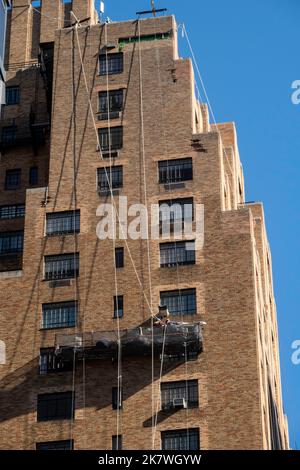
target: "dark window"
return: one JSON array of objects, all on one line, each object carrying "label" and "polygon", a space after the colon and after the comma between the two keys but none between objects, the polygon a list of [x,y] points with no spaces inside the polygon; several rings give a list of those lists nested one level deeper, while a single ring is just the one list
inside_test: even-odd
[{"label": "dark window", "polygon": [[46,216],[46,235],[57,235],[79,233],[80,231],[80,210],[74,211],[68,211],[52,213],[48,213]]},{"label": "dark window", "polygon": [[118,126],[116,127],[111,127],[110,129],[106,128],[102,128],[98,129],[99,135],[99,139],[100,147],[102,152],[108,152],[111,150],[118,150],[122,148],[123,144],[123,128],[122,126]]},{"label": "dark window", "polygon": [[115,435],[113,436],[112,437],[112,450],[122,450],[122,435]]},{"label": "dark window", "polygon": [[6,105],[12,105],[19,104],[20,93],[19,92],[19,86],[8,86],[10,87],[6,87]]},{"label": "dark window", "polygon": [[23,246],[24,234],[21,230],[17,232],[4,233],[0,233],[0,254],[2,254],[19,253],[23,251]]},{"label": "dark window", "polygon": [[182,230],[184,228],[184,224],[190,224],[193,219],[193,198],[180,198],[182,199],[165,200],[159,202],[159,212],[160,234],[167,234],[172,231]]},{"label": "dark window", "polygon": [[64,254],[53,256],[45,256],[45,280],[52,280],[73,278],[79,276],[79,252],[74,254]]},{"label": "dark window", "polygon": [[122,387],[113,387],[112,390],[112,408],[113,410],[122,409]]},{"label": "dark window", "polygon": [[21,183],[21,169],[16,169],[12,170],[7,170],[6,172],[5,189],[16,189],[20,187]]},{"label": "dark window", "polygon": [[117,295],[119,296],[114,296],[114,318],[122,318],[124,314],[123,303],[123,295]]},{"label": "dark window", "polygon": [[60,393],[56,393],[44,394],[38,395],[37,400],[37,421],[61,420],[74,418],[74,394],[71,392],[64,392]]},{"label": "dark window", "polygon": [[187,158],[183,159],[179,159],[175,160],[163,161],[158,163],[159,171],[159,183],[169,183],[185,181],[193,179],[193,175],[192,158]]},{"label": "dark window", "polygon": [[40,350],[40,354],[39,369],[40,375],[46,375],[46,374],[59,372],[68,371],[72,370],[73,365],[72,361],[63,361],[60,357],[55,354],[55,348],[44,348]]},{"label": "dark window", "polygon": [[60,441],[52,441],[36,443],[36,450],[46,450],[44,451],[53,450],[60,450],[65,451],[74,449],[74,441],[72,440],[64,440]]},{"label": "dark window", "polygon": [[183,290],[178,290],[161,292],[160,297],[161,301],[161,305],[166,305],[171,315],[175,316],[186,315],[193,315],[197,313],[196,304],[196,289],[181,289]]},{"label": "dark window", "polygon": [[116,248],[115,251],[115,264],[116,268],[123,268],[124,266],[124,248],[120,247],[122,248]]},{"label": "dark window", "polygon": [[38,183],[38,167],[31,167],[29,173],[29,185],[32,186],[36,186]]},{"label": "dark window", "polygon": [[7,144],[10,144],[15,143],[16,139],[17,127],[15,126],[7,126],[2,129],[2,141]]},{"label": "dark window", "polygon": [[160,267],[170,267],[180,265],[195,264],[195,242],[184,241],[182,242],[173,242],[160,244]]},{"label": "dark window", "polygon": [[136,36],[125,38],[120,38],[119,40],[119,44],[123,46],[127,44],[128,44],[151,41],[168,39],[171,38],[171,33],[169,30],[169,32],[146,35]]},{"label": "dark window", "polygon": [[187,381],[182,381],[161,383],[161,401],[162,409],[169,409],[173,408],[173,399],[179,399],[184,398],[186,401],[188,407],[196,407],[199,405],[198,392],[198,380],[189,380]]},{"label": "dark window", "polygon": [[63,302],[47,304],[43,304],[42,309],[43,316],[42,321],[42,328],[46,329],[76,327],[77,305],[75,301],[71,301],[69,302]]},{"label": "dark window", "polygon": [[200,450],[199,437],[199,429],[182,429],[184,430],[167,431],[161,432],[162,446],[162,450]]},{"label": "dark window", "polygon": [[99,93],[99,112],[107,115],[106,119],[111,118],[118,117],[121,110],[122,112],[123,104],[123,89],[118,90],[112,90],[107,93],[106,91]]},{"label": "dark window", "polygon": [[25,205],[23,204],[20,204],[16,205],[0,206],[0,219],[9,219],[20,218],[25,216]]},{"label": "dark window", "polygon": [[109,191],[110,189],[114,189],[121,188],[123,185],[123,167],[121,166],[116,166],[114,167],[110,167],[102,168],[98,169],[98,189],[101,191]]},{"label": "dark window", "polygon": [[121,53],[112,53],[110,54],[101,54],[99,57],[99,74],[101,75],[122,73],[123,71],[123,54]]}]

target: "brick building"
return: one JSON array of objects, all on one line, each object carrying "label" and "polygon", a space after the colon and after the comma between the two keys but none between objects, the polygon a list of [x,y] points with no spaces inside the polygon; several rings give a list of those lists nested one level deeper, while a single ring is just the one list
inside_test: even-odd
[{"label": "brick building", "polygon": [[[30,0],[14,0],[8,21],[6,104],[1,122],[0,201],[0,338],[6,345],[6,364],[0,366],[0,449],[189,449],[285,449],[289,447],[287,425],[282,406],[276,313],[272,282],[271,256],[266,234],[262,204],[245,202],[243,177],[234,123],[210,124],[206,105],[196,100],[192,62],[178,55],[176,22],[172,15],[100,25],[92,1],[75,0],[64,5],[60,0],[43,0],[40,7],[32,7]],[[117,203],[122,195],[128,197],[128,205],[140,203],[147,205],[175,202],[181,207],[188,203],[204,205],[205,219],[204,245],[201,250],[187,251],[186,241],[158,240],[100,240],[96,233],[99,203]],[[188,322],[172,345],[171,327],[154,327],[151,318],[160,303],[168,306],[171,321]],[[150,347],[134,347],[150,337]],[[72,9],[80,23],[75,28]],[[203,332],[199,322],[207,322]]]}]

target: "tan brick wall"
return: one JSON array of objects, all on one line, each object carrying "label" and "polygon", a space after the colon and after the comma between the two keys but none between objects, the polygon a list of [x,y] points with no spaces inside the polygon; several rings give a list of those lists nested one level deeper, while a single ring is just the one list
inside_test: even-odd
[{"label": "tan brick wall", "polygon": [[[271,278],[263,265],[268,248],[262,218],[261,227],[255,219],[260,208],[241,205],[244,189],[234,127],[232,123],[209,127],[207,107],[197,103],[193,94],[193,72],[190,60],[178,59],[175,38],[141,43],[140,56],[138,44],[124,45],[124,73],[108,76],[109,89],[125,88],[126,101],[121,121],[112,121],[111,125],[122,124],[124,128],[124,144],[114,164],[123,165],[124,186],[120,194],[128,196],[128,204],[144,202],[144,169],[148,193],[147,205],[166,199],[191,196],[205,207],[205,247],[196,254],[196,265],[176,268],[159,268],[159,241],[150,241],[152,297],[150,298],[147,259],[147,242],[127,240],[134,267],[125,249],[125,267],[117,271],[118,293],[124,295],[125,316],[120,321],[121,329],[138,326],[150,316],[142,290],[157,311],[160,291],[192,287],[197,289],[197,314],[194,319],[207,322],[204,334],[204,351],[197,360],[176,366],[164,364],[163,381],[198,379],[200,403],[199,409],[181,410],[172,414],[159,411],[155,447],[160,449],[160,431],[199,427],[201,449],[269,449],[268,422],[263,418],[264,393],[260,365],[264,353],[259,338],[260,294],[265,300],[270,293],[273,300]],[[64,421],[42,423],[36,421],[36,400],[39,393],[72,390],[72,373],[38,376],[39,348],[54,346],[56,330],[40,331],[42,303],[79,299],[78,326],[68,332],[117,330],[113,314],[113,298],[115,294],[112,241],[96,239],[96,209],[105,199],[96,193],[96,169],[109,164],[109,160],[101,161],[82,72],[76,36],[66,29],[55,34],[55,60],[49,182],[49,205],[40,207],[46,191],[43,187],[26,191],[25,241],[22,274],[12,278],[0,272],[0,286],[5,295],[0,297],[0,338],[6,342],[8,363],[0,368],[2,387],[0,394],[0,448],[34,449],[36,442],[74,438],[76,449],[111,449],[111,436],[117,433],[117,413],[111,409],[111,387],[117,385],[117,365],[107,360],[77,365],[75,376],[76,410],[74,423]],[[122,361],[124,405],[119,417],[124,449],[150,449],[152,445],[152,394],[158,398],[160,360],[155,361],[153,385],[151,359],[136,357]],[[137,22],[127,22],[78,28],[78,33],[93,111],[97,127],[97,93],[107,87],[106,78],[98,75],[98,55],[107,42],[117,45],[111,52],[118,52],[118,38],[137,36]],[[43,257],[48,254],[69,253],[77,250],[80,254],[80,277],[69,286],[52,288],[43,279]],[[76,167],[77,208],[81,210],[81,229],[79,236],[44,237],[46,212],[73,209],[73,182],[74,158]],[[193,160],[194,180],[186,182],[184,188],[168,191],[158,184],[157,161],[190,155]],[[276,396],[282,430],[285,426],[282,412],[275,308],[272,301],[267,329],[275,333],[271,363],[263,362],[263,370],[277,379]],[[171,16],[140,21],[141,35],[175,30],[175,21]],[[260,256],[260,281],[264,288],[259,295],[255,271]],[[141,121],[141,86],[143,94],[144,137]],[[224,200],[224,188],[227,180],[229,191],[230,204]],[[13,163],[19,166],[22,152],[14,154]],[[144,138],[146,169],[143,168],[142,137]],[[74,134],[72,112],[75,103],[76,127]],[[197,151],[193,138],[197,138],[202,147]],[[24,169],[32,157],[29,153],[24,160]],[[198,128],[195,122],[195,109],[199,114]],[[4,201],[11,197],[0,193]],[[240,180],[243,194],[238,193]],[[124,242],[118,241],[117,246],[125,246]],[[19,196],[24,199],[24,188]]]}]

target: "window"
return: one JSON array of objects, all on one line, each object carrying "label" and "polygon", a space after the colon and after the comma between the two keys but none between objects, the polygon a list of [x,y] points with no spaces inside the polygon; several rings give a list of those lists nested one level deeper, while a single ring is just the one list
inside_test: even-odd
[{"label": "window", "polygon": [[116,126],[118,127],[113,127],[109,129],[107,128],[102,128],[98,129],[100,146],[102,152],[108,152],[111,150],[117,150],[122,148],[123,144],[123,127],[121,126]]},{"label": "window", "polygon": [[38,167],[31,167],[29,171],[29,185],[32,186],[36,186],[38,183]]},{"label": "window", "polygon": [[0,233],[0,255],[6,254],[17,253],[21,253],[23,250],[23,244],[24,234],[21,230],[17,232],[6,233]]},{"label": "window", "polygon": [[171,183],[185,181],[193,179],[193,175],[192,158],[187,158],[183,159],[179,159],[175,160],[163,161],[158,163],[159,173],[159,183]]},{"label": "window", "polygon": [[161,401],[162,409],[168,409],[173,408],[173,400],[179,398],[183,398],[186,400],[188,407],[196,407],[199,405],[198,392],[198,380],[191,380],[185,381],[168,382],[166,383],[161,383]]},{"label": "window", "polygon": [[115,435],[113,436],[112,437],[112,450],[122,450],[122,435]]},{"label": "window", "polygon": [[123,107],[123,89],[118,90],[112,90],[107,93],[106,91],[99,93],[99,112],[104,114],[103,119],[114,118],[119,117],[119,112],[121,112]]},{"label": "window", "polygon": [[15,142],[16,140],[17,127],[15,126],[6,126],[8,127],[3,127],[2,132],[2,142],[7,144],[11,144]]},{"label": "window", "polygon": [[184,430],[167,431],[161,432],[162,446],[162,450],[200,450],[199,439],[199,429],[182,429]]},{"label": "window", "polygon": [[60,450],[65,451],[74,449],[74,441],[72,440],[63,440],[59,441],[52,441],[36,443],[36,450],[46,450],[44,451],[53,450]]},{"label": "window", "polygon": [[178,290],[161,292],[160,299],[161,297],[161,305],[166,305],[171,315],[175,316],[186,315],[193,315],[197,313],[196,306],[196,289],[181,289],[183,290]]},{"label": "window", "polygon": [[182,241],[184,242],[173,242],[160,244],[160,267],[170,267],[180,265],[184,265],[195,264],[195,241],[188,242]]},{"label": "window", "polygon": [[0,206],[0,219],[9,219],[20,218],[25,216],[25,205],[23,204],[20,204],[16,205]]},{"label": "window", "polygon": [[171,30],[167,32],[148,35],[136,36],[125,38],[120,38],[119,40],[119,44],[125,46],[123,45],[148,41],[162,40],[171,38]]},{"label": "window", "polygon": [[12,105],[19,104],[20,95],[19,90],[19,86],[8,86],[10,87],[6,87],[6,105]]},{"label": "window", "polygon": [[122,409],[122,387],[113,387],[112,390],[112,408],[113,410]]},{"label": "window", "polygon": [[73,365],[72,361],[67,361],[69,362],[64,361],[59,357],[55,353],[55,348],[41,348],[40,352],[39,371],[40,375],[44,375],[52,373],[69,371],[72,370]]},{"label": "window", "polygon": [[37,400],[37,421],[47,421],[53,420],[74,419],[74,396],[72,392],[68,392],[43,394],[38,395]]},{"label": "window", "polygon": [[122,73],[123,71],[123,54],[121,53],[112,53],[108,54],[101,54],[99,57],[99,74],[102,75],[106,75]]},{"label": "window", "polygon": [[121,166],[117,166],[113,167],[107,167],[98,169],[98,189],[101,191],[108,191],[111,189],[109,188],[114,189],[121,188],[123,185],[123,167]]},{"label": "window", "polygon": [[116,248],[115,251],[115,264],[116,268],[123,268],[124,266],[124,248],[122,247],[120,248]]},{"label": "window", "polygon": [[182,230],[185,223],[191,223],[193,219],[193,198],[183,198],[181,199],[165,200],[159,202],[159,213],[160,233],[166,234],[173,230],[179,229]]},{"label": "window", "polygon": [[76,327],[77,305],[75,301],[70,301],[68,302],[63,302],[47,304],[43,304],[42,309],[42,329],[65,328]]},{"label": "window", "polygon": [[77,277],[79,274],[79,253],[71,254],[65,254],[53,256],[45,256],[45,280],[49,280],[66,279]]},{"label": "window", "polygon": [[114,318],[122,318],[124,314],[123,305],[123,295],[117,295],[119,296],[114,296]]},{"label": "window", "polygon": [[80,210],[74,211],[68,211],[52,213],[48,213],[46,216],[46,233],[49,237],[49,235],[58,235],[78,233],[80,232]]},{"label": "window", "polygon": [[6,172],[5,189],[16,189],[20,187],[21,183],[21,169],[16,169],[12,170],[7,170]]}]

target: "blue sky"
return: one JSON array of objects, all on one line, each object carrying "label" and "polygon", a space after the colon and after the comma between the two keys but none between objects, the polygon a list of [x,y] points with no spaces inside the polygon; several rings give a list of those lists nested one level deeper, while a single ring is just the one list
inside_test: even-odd
[{"label": "blue sky", "polygon": [[[278,314],[284,405],[289,421],[291,447],[300,447],[300,365],[296,366],[291,363],[291,343],[300,337],[299,292],[299,275],[300,205],[299,192],[300,170],[300,105],[293,105],[291,99],[293,80],[300,80],[299,57],[299,30],[300,0],[253,0],[249,2],[238,0],[190,1],[172,0],[156,0],[156,8],[167,7],[170,14],[175,14],[178,23],[185,23],[204,81],[211,104],[217,121],[235,121],[238,134],[240,154],[244,169],[247,201],[263,201],[265,210],[268,234],[272,251],[274,283]],[[129,1],[119,0],[106,0],[106,14],[114,21],[135,18],[135,11],[150,9],[150,0]],[[182,56],[189,56],[185,41],[180,39]]]}]

